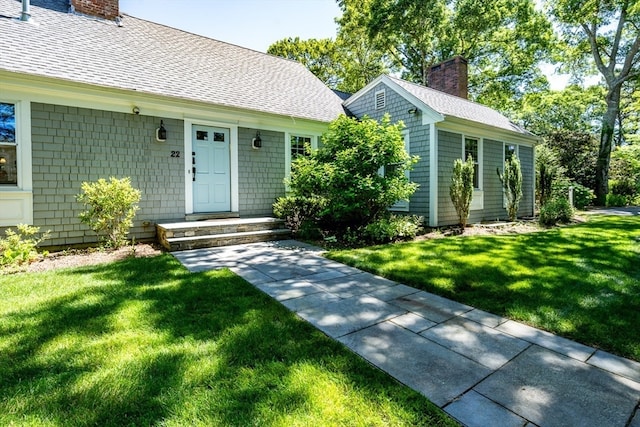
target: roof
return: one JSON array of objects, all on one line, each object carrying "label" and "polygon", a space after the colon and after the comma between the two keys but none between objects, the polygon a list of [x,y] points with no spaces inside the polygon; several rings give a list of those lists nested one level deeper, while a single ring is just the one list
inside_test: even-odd
[{"label": "roof", "polygon": [[0,70],[118,89],[128,90],[261,112],[325,122],[330,122],[344,112],[341,99],[300,63],[233,45],[126,15],[122,18],[122,27],[117,23],[66,12],[68,1],[34,0],[31,6],[32,23],[19,21],[21,2],[14,0],[0,0]]},{"label": "roof", "polygon": [[439,117],[439,120],[445,120],[449,117],[475,122],[529,137],[536,136],[512,122],[498,111],[484,105],[424,86],[387,75],[383,75],[376,79],[346,102],[347,107],[351,100],[382,82],[393,88],[412,102],[422,103],[422,108],[430,110],[435,113],[432,117]]}]

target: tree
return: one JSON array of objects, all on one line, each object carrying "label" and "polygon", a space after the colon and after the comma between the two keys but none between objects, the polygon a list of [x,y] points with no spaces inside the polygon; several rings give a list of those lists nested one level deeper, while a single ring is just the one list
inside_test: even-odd
[{"label": "tree", "polygon": [[619,116],[622,90],[623,86],[640,75],[640,3],[636,0],[558,0],[549,3],[552,12],[561,25],[562,34],[572,50],[570,54],[577,59],[589,59],[604,79],[607,90],[605,98],[607,108],[602,117],[599,152],[597,158],[595,182],[596,200],[598,204],[604,204],[608,188],[610,158],[614,139],[614,129]]},{"label": "tree", "polygon": [[554,184],[564,177],[564,170],[556,153],[547,144],[541,144],[536,147],[535,152],[536,182],[535,191],[536,189],[536,199],[540,208],[552,197]]},{"label": "tree", "polygon": [[269,46],[267,53],[300,62],[329,87],[336,88],[340,82],[340,78],[342,65],[339,60],[338,48],[335,42],[330,39],[314,39],[302,40],[298,37],[293,38],[289,38],[278,41]]},{"label": "tree", "polygon": [[300,156],[293,161],[290,182],[291,195],[277,200],[273,211],[286,218],[295,206],[301,204],[305,206],[305,220],[312,220],[325,230],[340,231],[360,228],[385,215],[390,207],[400,200],[408,200],[418,186],[408,181],[405,171],[417,161],[417,157],[409,156],[404,147],[404,140],[401,133],[402,123],[392,124],[387,114],[380,123],[366,117],[361,120],[341,116],[330,124],[328,132],[323,135],[322,146],[307,156]]},{"label": "tree", "polygon": [[[359,9],[350,18],[359,22],[366,28],[369,41],[384,50],[403,70],[404,79],[427,85],[430,66],[460,54],[469,61],[471,91],[475,99],[487,104],[504,107],[506,99],[511,103],[513,95],[520,95],[523,87],[535,81],[541,76],[536,70],[536,63],[546,57],[553,41],[553,34],[550,23],[544,14],[536,9],[533,0],[501,0],[489,1],[467,0],[357,0],[339,0],[343,11],[356,4]],[[340,25],[345,25],[345,18]]]},{"label": "tree", "polygon": [[473,180],[475,167],[472,156],[468,156],[465,163],[460,159],[454,160],[454,165],[450,188],[450,197],[453,203],[461,225],[464,230],[466,226],[470,211],[470,206],[473,195]]},{"label": "tree", "polygon": [[598,143],[592,134],[584,132],[574,131],[559,130],[551,133],[545,137],[545,142],[548,147],[554,151],[565,171],[566,177],[575,182],[595,191],[596,162],[598,150]]},{"label": "tree", "polygon": [[519,208],[519,204],[522,197],[522,176],[520,162],[516,155],[512,155],[505,163],[504,168],[504,172],[501,174],[499,169],[497,169],[497,173],[501,182],[506,200],[506,206],[508,215],[511,221],[515,221],[517,218],[517,213]]}]

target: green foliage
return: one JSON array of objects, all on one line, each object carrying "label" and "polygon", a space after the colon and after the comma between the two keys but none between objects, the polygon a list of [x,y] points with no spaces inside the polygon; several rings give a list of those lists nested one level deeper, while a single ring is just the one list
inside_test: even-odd
[{"label": "green foliage", "polygon": [[49,238],[49,232],[38,235],[40,228],[31,226],[24,224],[20,224],[16,226],[17,232],[11,229],[5,231],[6,237],[0,240],[0,272],[9,273],[19,271],[27,265],[38,258],[37,245],[43,241]]},{"label": "green foliage", "polygon": [[519,204],[522,197],[522,176],[520,162],[515,154],[505,161],[503,175],[498,168],[497,173],[501,182],[506,200],[506,206],[508,215],[511,221],[515,221],[517,217],[517,213],[519,208]]},{"label": "green foliage", "polygon": [[554,184],[553,191],[554,197],[562,197],[567,198],[571,187],[573,187],[573,206],[578,209],[583,209],[587,206],[591,205],[595,199],[595,195],[594,191],[577,183],[565,179],[561,179]]},{"label": "green foliage", "polygon": [[449,193],[459,219],[460,226],[466,227],[469,214],[470,205],[473,195],[473,187],[474,165],[472,156],[468,156],[465,163],[460,159],[455,159],[454,164]]},{"label": "green foliage", "polygon": [[625,195],[610,193],[606,195],[606,207],[624,207],[630,205],[630,197]]},{"label": "green foliage", "polygon": [[125,243],[127,234],[132,225],[141,195],[140,191],[132,187],[130,178],[118,179],[112,176],[109,181],[101,179],[93,183],[83,182],[81,186],[82,193],[76,196],[78,201],[87,209],[79,215],[81,222],[89,225],[96,233],[104,238],[106,244],[117,249]]},{"label": "green foliage", "polygon": [[633,146],[628,146],[618,147],[611,155],[610,175],[609,192],[616,195],[628,196],[630,200],[640,196],[640,146]]},{"label": "green foliage", "polygon": [[598,142],[590,133],[560,130],[551,133],[545,137],[545,143],[557,156],[567,178],[584,186],[595,190],[596,163],[598,154]]},{"label": "green foliage", "polygon": [[[323,230],[340,235],[347,228],[357,230],[384,215],[390,207],[400,200],[408,200],[418,186],[408,181],[405,173],[418,159],[406,153],[401,132],[402,124],[391,124],[388,114],[379,122],[365,117],[360,121],[342,116],[331,123],[328,132],[324,134],[321,148],[306,156],[300,156],[293,161],[290,182],[290,197],[277,199],[274,209],[279,217],[294,218],[300,224],[307,220],[313,221]],[[385,174],[379,173],[384,168]]]},{"label": "green foliage", "polygon": [[387,217],[383,217],[372,222],[364,227],[363,236],[368,239],[371,243],[386,243],[401,240],[409,240],[415,238],[422,228],[424,218],[413,215],[396,215],[392,214]]},{"label": "green foliage", "polygon": [[546,202],[540,209],[539,214],[539,224],[545,226],[552,226],[558,223],[569,223],[573,217],[574,211],[566,197],[553,197]]},{"label": "green foliage", "polygon": [[536,62],[546,57],[554,39],[551,25],[543,12],[536,9],[534,2],[530,0],[481,2],[462,0],[451,1],[445,0],[424,1],[408,0],[339,0],[343,11],[354,9],[348,18],[366,30],[369,41],[377,48],[384,51],[401,67],[403,78],[426,85],[429,68],[458,54],[469,60],[470,88],[475,99],[487,104],[504,107],[506,101],[511,102],[513,94],[519,94],[521,89],[541,77],[535,66]]},{"label": "green foliage", "polygon": [[552,195],[554,184],[559,180],[564,178],[564,168],[561,166],[559,158],[555,151],[545,144],[541,144],[535,148],[536,186],[536,200],[539,206],[543,206]]}]

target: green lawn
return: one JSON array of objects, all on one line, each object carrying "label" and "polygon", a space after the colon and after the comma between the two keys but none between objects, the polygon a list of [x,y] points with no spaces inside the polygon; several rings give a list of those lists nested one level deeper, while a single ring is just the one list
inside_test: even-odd
[{"label": "green lawn", "polygon": [[491,236],[458,237],[330,252],[328,257],[421,289],[559,334],[640,362],[640,217],[597,216],[582,224],[528,234]]},{"label": "green lawn", "polygon": [[360,359],[227,270],[191,275],[168,254],[154,258],[132,259],[112,264],[46,273],[0,276],[0,425],[164,425],[266,425],[285,426],[354,425],[454,425],[453,421],[427,400]]}]

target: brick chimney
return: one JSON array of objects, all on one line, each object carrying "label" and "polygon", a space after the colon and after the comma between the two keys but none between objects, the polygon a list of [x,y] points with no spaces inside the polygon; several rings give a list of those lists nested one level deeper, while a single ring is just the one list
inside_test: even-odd
[{"label": "brick chimney", "polygon": [[93,16],[109,20],[115,20],[119,15],[119,0],[71,0],[71,5],[74,11],[81,14]]},{"label": "brick chimney", "polygon": [[468,98],[468,83],[467,60],[460,56],[455,57],[431,67],[428,74],[428,87],[466,99]]}]

